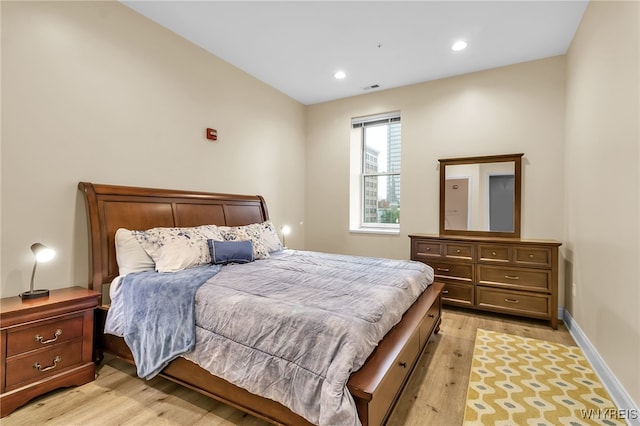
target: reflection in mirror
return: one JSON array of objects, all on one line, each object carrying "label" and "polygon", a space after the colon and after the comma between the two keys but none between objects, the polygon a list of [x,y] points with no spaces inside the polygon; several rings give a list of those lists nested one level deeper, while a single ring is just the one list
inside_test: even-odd
[{"label": "reflection in mirror", "polygon": [[513,154],[482,157],[474,157],[440,160],[440,234],[477,235],[489,235],[516,238],[520,236],[520,202],[521,158],[523,154]]},{"label": "reflection in mirror", "polygon": [[506,232],[514,232],[515,164],[511,162],[480,163],[446,166],[445,185],[445,229],[456,230],[472,230]]}]

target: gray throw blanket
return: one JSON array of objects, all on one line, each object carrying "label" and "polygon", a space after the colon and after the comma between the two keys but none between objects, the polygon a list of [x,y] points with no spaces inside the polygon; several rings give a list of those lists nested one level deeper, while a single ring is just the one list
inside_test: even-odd
[{"label": "gray throw blanket", "polygon": [[150,379],[157,375],[170,361],[182,354],[193,349],[195,345],[195,318],[194,303],[196,291],[203,284],[221,270],[219,265],[209,265],[187,269],[174,273],[143,272],[126,275],[122,283],[123,296],[129,303],[125,303],[125,318],[124,339],[132,352],[139,377]]}]

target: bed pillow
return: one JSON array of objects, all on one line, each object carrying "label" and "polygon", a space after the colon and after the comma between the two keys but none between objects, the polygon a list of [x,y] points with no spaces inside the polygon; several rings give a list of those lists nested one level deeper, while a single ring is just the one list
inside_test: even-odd
[{"label": "bed pillow", "polygon": [[133,231],[133,235],[155,263],[155,269],[159,272],[174,272],[195,266],[203,265],[211,262],[208,244],[208,239],[219,240],[225,240],[215,225],[205,225],[196,227],[154,228],[144,231]]},{"label": "bed pillow", "polygon": [[267,249],[269,253],[280,251],[283,249],[283,245],[276,231],[275,227],[271,221],[265,221],[265,222],[249,225],[248,226],[257,228],[259,231],[261,236],[261,240]]},{"label": "bed pillow", "polygon": [[269,251],[262,240],[262,234],[260,228],[252,225],[243,226],[225,227],[220,229],[220,232],[226,241],[251,241],[253,250],[254,259],[264,259],[269,257]]},{"label": "bed pillow", "polygon": [[148,271],[153,271],[155,268],[155,263],[143,248],[130,230],[123,228],[119,228],[115,234],[115,249],[117,262],[120,276],[126,275],[130,273]]},{"label": "bed pillow", "polygon": [[254,261],[253,250],[253,246],[251,241],[223,241],[213,240],[209,239],[208,242],[212,263],[224,265],[230,263],[248,263]]}]

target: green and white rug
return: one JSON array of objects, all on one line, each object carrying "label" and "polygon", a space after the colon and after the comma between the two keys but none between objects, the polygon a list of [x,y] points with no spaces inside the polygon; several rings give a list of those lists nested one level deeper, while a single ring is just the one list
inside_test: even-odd
[{"label": "green and white rug", "polygon": [[464,416],[464,426],[479,425],[572,425],[624,425],[613,402],[578,346],[569,346],[545,341],[478,329],[476,338]]}]

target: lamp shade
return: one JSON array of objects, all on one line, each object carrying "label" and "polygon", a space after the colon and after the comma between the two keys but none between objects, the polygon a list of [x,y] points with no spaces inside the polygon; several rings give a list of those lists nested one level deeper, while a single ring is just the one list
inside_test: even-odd
[{"label": "lamp shade", "polygon": [[47,247],[40,243],[35,243],[31,245],[31,249],[35,257],[37,262],[47,262],[51,260],[55,257],[55,251],[52,249]]},{"label": "lamp shade", "polygon": [[282,243],[285,248],[286,248],[286,236],[290,234],[291,230],[290,226],[286,225],[282,225],[284,226],[281,226],[282,239]]},{"label": "lamp shade", "polygon": [[55,251],[40,243],[33,243],[31,247],[35,260],[32,272],[30,284],[30,290],[19,295],[23,300],[27,300],[41,297],[45,297],[49,295],[49,290],[43,289],[34,290],[34,280],[36,269],[38,262],[47,262],[51,260],[55,257]]}]

